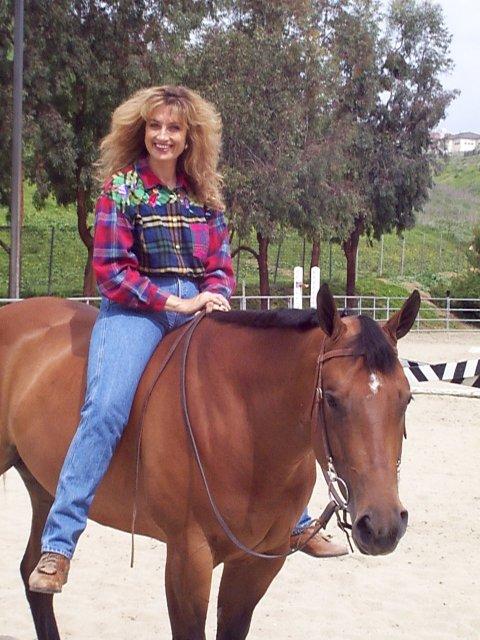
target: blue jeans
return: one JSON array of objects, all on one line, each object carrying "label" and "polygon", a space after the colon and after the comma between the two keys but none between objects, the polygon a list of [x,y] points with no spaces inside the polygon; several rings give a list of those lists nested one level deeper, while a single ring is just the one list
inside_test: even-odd
[{"label": "blue jeans", "polygon": [[[86,393],[78,427],[68,450],[59,478],[54,502],[49,513],[42,536],[42,552],[56,552],[71,559],[80,535],[86,527],[88,512],[98,485],[106,472],[128,420],[135,393],[142,374],[151,356],[166,333],[188,321],[191,316],[170,312],[153,312],[139,311],[121,306],[104,298],[91,337],[88,360]],[[198,292],[197,285],[189,279],[173,276],[164,276],[151,279],[163,289],[182,298],[193,298]],[[307,526],[305,512],[295,528]]]},{"label": "blue jeans", "polygon": [[308,512],[307,506],[301,515],[300,518],[292,532],[294,535],[300,533],[312,523],[313,521]]},{"label": "blue jeans", "polygon": [[[53,504],[46,522],[42,538],[42,552],[57,552],[71,559],[80,535],[86,526],[87,516],[96,489],[107,470],[117,445],[128,421],[130,411],[139,380],[151,356],[166,333],[188,321],[190,316],[173,312],[148,312],[129,309],[104,298],[92,332],[88,360],[86,395],[77,430],[68,450],[60,475]],[[194,297],[198,292],[198,287],[192,280],[174,276],[164,276],[151,279],[164,290],[183,298]]]}]

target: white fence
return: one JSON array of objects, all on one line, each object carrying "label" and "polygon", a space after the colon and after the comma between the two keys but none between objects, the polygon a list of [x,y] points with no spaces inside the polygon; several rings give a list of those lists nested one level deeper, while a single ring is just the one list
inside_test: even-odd
[{"label": "white fence", "polygon": [[[434,298],[427,301],[423,301],[413,329],[417,331],[441,332],[450,331],[460,332],[480,330],[480,299]],[[334,296],[339,309],[348,308],[352,313],[367,315],[376,320],[385,321],[402,306],[405,298],[395,297],[361,296],[350,297],[344,296]],[[252,309],[260,309],[263,300],[267,309],[288,308],[293,308],[294,296],[257,296],[241,295],[232,297],[232,307],[243,310]],[[69,300],[75,300],[91,304],[99,304],[100,298],[73,297]],[[302,302],[305,309],[310,307],[310,296],[302,296]],[[0,305],[7,304],[18,300],[6,298],[0,299]]]}]

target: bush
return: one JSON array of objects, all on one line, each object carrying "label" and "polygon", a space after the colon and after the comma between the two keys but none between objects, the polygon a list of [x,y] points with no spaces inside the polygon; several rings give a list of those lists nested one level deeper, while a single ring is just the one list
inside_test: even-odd
[{"label": "bush", "polygon": [[[452,279],[450,283],[450,297],[455,298],[459,298],[459,300],[452,300],[451,305],[451,309],[466,309],[470,310],[463,313],[459,310],[456,314],[467,319],[480,318],[480,273],[474,270],[458,276]],[[443,286],[441,291],[434,291],[434,295],[440,297],[445,296],[445,289]],[[477,300],[468,300],[468,298],[474,298]]]}]

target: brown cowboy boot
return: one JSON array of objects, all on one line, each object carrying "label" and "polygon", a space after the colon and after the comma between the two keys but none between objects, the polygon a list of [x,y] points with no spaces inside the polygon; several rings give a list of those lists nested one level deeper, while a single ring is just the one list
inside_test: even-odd
[{"label": "brown cowboy boot", "polygon": [[295,549],[301,547],[301,551],[314,557],[325,558],[342,556],[348,554],[348,550],[346,546],[332,541],[329,537],[319,532],[309,540],[308,539],[312,534],[315,528],[313,524],[312,526],[306,528],[297,534],[292,534],[290,538],[290,545],[291,549]]},{"label": "brown cowboy boot", "polygon": [[29,587],[30,591],[52,594],[61,592],[63,585],[67,582],[70,560],[63,555],[51,552],[47,552],[42,554],[40,559],[36,567],[29,577]]}]

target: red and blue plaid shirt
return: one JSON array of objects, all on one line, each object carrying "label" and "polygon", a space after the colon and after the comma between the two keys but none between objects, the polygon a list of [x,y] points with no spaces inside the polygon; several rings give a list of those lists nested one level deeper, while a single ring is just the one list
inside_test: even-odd
[{"label": "red and blue plaid shirt", "polygon": [[188,192],[186,179],[180,176],[178,188],[172,190],[165,187],[150,169],[146,157],[116,174],[106,183],[97,201],[94,238],[93,265],[100,294],[125,306],[142,309],[162,310],[170,293],[163,291],[151,280],[151,276],[174,274],[197,279],[200,291],[210,291],[230,297],[235,287],[227,225],[222,212],[210,210],[192,200]]}]

